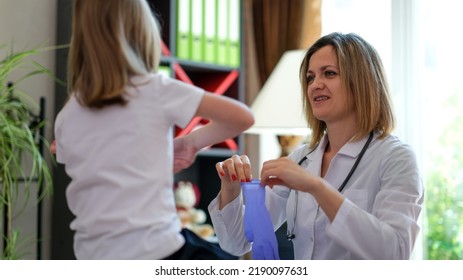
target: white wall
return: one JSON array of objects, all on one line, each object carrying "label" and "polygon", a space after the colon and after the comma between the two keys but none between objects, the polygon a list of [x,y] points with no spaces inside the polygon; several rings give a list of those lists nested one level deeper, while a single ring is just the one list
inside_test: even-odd
[{"label": "white wall", "polygon": [[[17,51],[41,47],[52,46],[55,44],[56,23],[56,0],[0,0],[0,45],[7,45],[0,51],[0,55],[4,55],[11,45]],[[23,89],[28,91],[37,101],[40,96],[46,96],[48,104],[53,104],[54,94],[54,82],[49,78],[44,76],[38,77],[38,76],[25,83]],[[54,70],[55,58],[54,51],[47,51],[33,58],[49,69]],[[49,105],[49,109],[53,106]]]},{"label": "white wall", "polygon": [[[55,44],[56,32],[56,12],[57,0],[0,0],[0,46],[7,45],[0,52],[0,60],[12,46],[14,50],[19,51],[42,47],[52,46]],[[37,103],[42,95],[45,97],[47,110],[46,115],[47,121],[46,138],[50,140],[54,114],[53,110],[54,106],[54,81],[46,75],[36,76],[23,83],[20,88],[31,95]],[[34,204],[22,214],[20,221],[18,221],[25,230],[20,235],[35,235],[36,221],[36,214]],[[44,234],[43,258],[48,258],[49,254],[48,245],[49,241],[47,240],[50,235],[50,222],[49,201],[46,201],[44,208]],[[54,51],[47,51],[33,58],[38,62],[47,68],[54,72],[55,60],[55,55]],[[29,248],[24,250],[25,258],[35,258],[35,247],[33,243]],[[25,243],[32,243],[29,239]],[[14,75],[11,79],[15,79]]]}]

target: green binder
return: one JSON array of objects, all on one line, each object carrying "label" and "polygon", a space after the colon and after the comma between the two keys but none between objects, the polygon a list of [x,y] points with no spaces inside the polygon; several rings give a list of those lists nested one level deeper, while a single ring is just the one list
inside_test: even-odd
[{"label": "green binder", "polygon": [[229,41],[228,39],[229,45],[228,58],[227,63],[229,66],[236,67],[240,66],[240,25],[241,13],[240,0],[227,0],[230,2],[229,5],[230,16],[229,21]]},{"label": "green binder", "polygon": [[228,65],[229,33],[229,4],[228,0],[218,0],[217,3],[218,7],[217,8],[217,18],[218,16],[217,25],[217,35],[218,39],[217,55],[217,59],[216,63],[222,65]]},{"label": "green binder", "polygon": [[185,59],[187,60],[191,58],[191,32],[190,28],[191,24],[191,10],[190,8],[191,0],[177,0],[177,41],[176,48],[177,57],[181,59]]},{"label": "green binder", "polygon": [[204,58],[204,32],[203,34],[204,20],[203,12],[204,10],[204,0],[191,0],[191,9],[192,13],[191,26],[191,34],[192,38],[191,51],[191,60],[203,62]]},{"label": "green binder", "polygon": [[207,63],[216,63],[217,59],[217,0],[204,0],[204,33],[205,37],[204,46],[204,61]]}]

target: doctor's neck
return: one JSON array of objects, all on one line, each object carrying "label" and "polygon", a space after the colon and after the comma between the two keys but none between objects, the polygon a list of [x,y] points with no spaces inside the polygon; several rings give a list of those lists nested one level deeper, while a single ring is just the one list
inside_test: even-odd
[{"label": "doctor's neck", "polygon": [[331,127],[327,128],[327,135],[329,143],[329,147],[326,148],[330,150],[329,151],[337,153],[344,145],[353,139],[357,132],[357,130],[344,126],[345,127],[340,127],[336,129],[335,129]]}]

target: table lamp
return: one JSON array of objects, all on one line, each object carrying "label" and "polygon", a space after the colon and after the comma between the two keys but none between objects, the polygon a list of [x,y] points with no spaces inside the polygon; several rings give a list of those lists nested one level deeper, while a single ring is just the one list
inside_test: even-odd
[{"label": "table lamp", "polygon": [[251,107],[255,118],[255,124],[245,133],[262,135],[265,134],[277,135],[281,150],[281,156],[286,156],[290,151],[287,144],[292,147],[296,146],[302,142],[304,138],[310,133],[304,116],[301,93],[301,87],[299,77],[300,66],[305,54],[306,50],[291,50],[285,52],[277,64],[257,96]]}]

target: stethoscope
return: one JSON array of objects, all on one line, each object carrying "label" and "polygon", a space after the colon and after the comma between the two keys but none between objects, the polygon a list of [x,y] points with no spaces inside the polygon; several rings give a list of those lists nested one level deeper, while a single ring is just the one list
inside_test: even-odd
[{"label": "stethoscope", "polygon": [[[343,190],[356,169],[360,161],[367,149],[373,138],[373,132],[371,132],[367,141],[363,147],[355,162],[350,171],[339,188],[338,189],[338,190],[341,194]],[[293,225],[291,229],[288,228],[286,238],[287,236],[288,241],[290,241],[295,238],[295,234],[294,233],[297,215],[298,201],[298,192],[299,191],[295,190],[295,203],[294,214]],[[301,159],[298,163],[299,167],[300,166],[307,160],[309,155],[314,152],[317,148],[318,147],[315,147]]]}]

